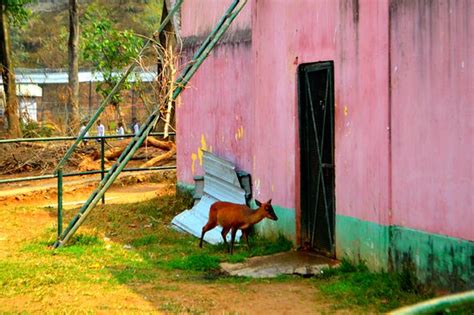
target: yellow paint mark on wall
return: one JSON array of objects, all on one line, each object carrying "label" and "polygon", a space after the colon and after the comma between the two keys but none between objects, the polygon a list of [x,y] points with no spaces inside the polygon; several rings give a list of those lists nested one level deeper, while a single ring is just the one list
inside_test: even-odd
[{"label": "yellow paint mark on wall", "polygon": [[344,116],[347,116],[348,114],[348,107],[346,106],[344,106]]},{"label": "yellow paint mark on wall", "polygon": [[237,141],[243,138],[244,134],[244,128],[245,127],[241,126],[237,129],[237,132],[235,134],[235,140],[237,140]]},{"label": "yellow paint mark on wall", "polygon": [[194,153],[191,154],[192,163],[191,168],[193,176],[195,173],[195,162],[197,158],[197,155]]},{"label": "yellow paint mark on wall", "polygon": [[273,183],[271,186],[271,191],[274,192],[275,191],[275,187]]},{"label": "yellow paint mark on wall", "polygon": [[206,150],[206,151],[208,150],[205,137],[203,133],[202,135],[201,140],[201,146],[202,147],[198,148],[198,155],[199,163],[202,167],[203,163],[202,160],[203,156],[203,152],[201,151]]}]

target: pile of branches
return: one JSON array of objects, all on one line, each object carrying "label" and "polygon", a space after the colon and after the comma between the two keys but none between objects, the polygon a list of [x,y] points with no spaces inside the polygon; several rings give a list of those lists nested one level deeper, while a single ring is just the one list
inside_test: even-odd
[{"label": "pile of branches", "polygon": [[[176,147],[173,141],[165,141],[159,140],[154,137],[149,136],[142,144],[141,149],[136,152],[133,159],[147,160],[145,162],[141,163],[139,167],[145,167],[158,166],[175,159]],[[81,154],[80,161],[78,167],[80,171],[87,171],[100,169],[100,151],[97,151],[92,154]],[[127,146],[130,140],[124,140],[113,143],[113,146],[109,146],[104,153],[104,157],[105,161],[108,166],[120,156]],[[153,148],[158,149],[150,152]],[[151,159],[147,159],[151,156],[153,156]]]},{"label": "pile of branches", "polygon": [[[0,145],[0,175],[4,175],[28,172],[32,172],[42,174],[50,174],[54,169],[61,158],[63,157],[70,146],[70,143],[15,143],[17,144]],[[146,141],[142,144],[142,148],[136,152],[133,159],[138,160],[144,160],[138,167],[146,167],[162,165],[173,160],[176,153],[176,145],[171,141],[162,141],[152,137],[148,137]],[[96,170],[100,169],[100,144],[94,141],[88,141],[77,148],[68,161],[66,168],[69,171],[83,171]],[[130,140],[120,140],[122,141],[107,142],[105,154],[105,161],[107,166],[117,159],[127,146]]]},{"label": "pile of branches", "polygon": [[25,172],[38,171],[43,174],[54,168],[58,161],[58,157],[64,156],[68,146],[67,144],[60,144],[54,145],[43,143],[19,143],[15,144],[0,145],[0,175],[12,174]]}]

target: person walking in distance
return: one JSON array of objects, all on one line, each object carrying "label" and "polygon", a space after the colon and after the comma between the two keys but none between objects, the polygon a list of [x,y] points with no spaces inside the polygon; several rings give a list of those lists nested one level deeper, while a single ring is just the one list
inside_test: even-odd
[{"label": "person walking in distance", "polygon": [[[97,121],[97,136],[100,137],[104,137],[105,135],[105,128],[103,124],[102,124],[100,119],[98,120]],[[97,142],[100,142],[100,139],[97,139]]]},{"label": "person walking in distance", "polygon": [[139,124],[136,118],[134,117],[132,120],[132,129],[134,133],[134,135],[137,135],[139,131],[140,127],[139,129]]},{"label": "person walking in distance", "polygon": [[[116,131],[116,132],[118,136],[123,136],[125,133],[123,125],[120,121],[117,128]],[[123,137],[118,138],[121,140],[123,140]]]},{"label": "person walking in distance", "polygon": [[[80,129],[78,136],[86,129],[86,125],[87,125],[86,121],[83,121],[81,126]],[[83,139],[83,143],[86,144],[87,144],[88,139]],[[88,137],[89,135],[89,134],[87,131],[84,136],[84,138]]]}]

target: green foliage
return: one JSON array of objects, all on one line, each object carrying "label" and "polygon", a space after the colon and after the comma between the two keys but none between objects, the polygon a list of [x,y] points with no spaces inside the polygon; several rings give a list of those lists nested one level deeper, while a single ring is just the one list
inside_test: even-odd
[{"label": "green foliage", "polygon": [[[127,30],[121,31],[115,28],[114,24],[107,16],[106,12],[97,8],[94,10],[89,10],[86,12],[82,35],[82,56],[84,60],[90,62],[94,68],[104,76],[104,82],[98,84],[96,88],[97,92],[106,97],[121,78],[123,69],[131,63],[133,59],[137,56],[143,44],[143,40],[135,35],[132,30]],[[119,91],[112,96],[111,104],[119,104],[122,99]],[[130,89],[131,85],[129,80],[122,85],[122,89]]]},{"label": "green foliage", "polygon": [[164,1],[159,0],[157,1],[150,1],[146,3],[142,14],[132,14],[132,18],[136,25],[146,25],[151,31],[156,31],[161,23]]},{"label": "green foliage", "polygon": [[47,137],[51,137],[54,130],[54,128],[53,127],[47,124],[39,124],[38,122],[30,120],[26,122],[22,121],[21,119],[20,124],[24,139],[25,138]]},{"label": "green foliage", "polygon": [[432,293],[420,285],[412,272],[408,271],[402,273],[370,272],[364,263],[360,263],[356,265],[347,260],[342,260],[339,267],[324,270],[322,274],[314,280],[323,293],[337,301],[336,308],[344,308],[354,304],[366,308],[371,308],[375,307],[378,312],[384,312],[401,306],[407,304],[411,304],[431,297]]},{"label": "green foliage", "polygon": [[33,0],[2,0],[2,4],[3,4],[8,15],[10,24],[14,26],[20,26],[24,25],[27,21],[31,13],[30,10],[25,7],[28,4],[33,2]]}]

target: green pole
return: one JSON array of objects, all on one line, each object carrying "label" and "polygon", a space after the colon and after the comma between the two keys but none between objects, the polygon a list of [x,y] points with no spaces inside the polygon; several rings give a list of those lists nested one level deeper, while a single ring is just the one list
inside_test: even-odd
[{"label": "green pole", "polygon": [[[104,159],[105,149],[105,140],[103,137],[100,139],[101,143],[101,156],[100,154],[101,160],[101,181],[103,180],[105,171],[105,163]],[[104,195],[102,197],[102,205],[106,204],[105,203],[105,192]]]},{"label": "green pole", "polygon": [[[160,112],[158,107],[148,118],[146,123],[142,125],[139,132],[128,145],[119,158],[104,178],[99,184],[98,188],[94,191],[82,207],[80,211],[69,224],[62,236],[54,245],[54,248],[62,247],[80,226],[108,188],[124,168],[135,152],[156,124],[160,118]],[[209,54],[216,44],[245,5],[248,0],[242,0],[239,4],[232,12],[226,12],[226,18],[225,22],[221,24],[212,39],[196,60],[193,60],[193,64],[189,69],[184,76],[180,76],[179,80],[181,84],[173,91],[172,100],[176,99],[194,74]]]},{"label": "green pole", "polygon": [[471,314],[470,310],[472,311],[474,308],[474,290],[464,292],[445,296],[418,303],[418,304],[403,307],[392,311],[387,314],[394,315],[409,315],[426,314],[444,314],[448,313],[459,314],[466,312],[466,314]]},{"label": "green pole", "polygon": [[63,182],[63,170],[59,168],[57,175],[58,175],[57,188],[58,208],[58,239],[59,239],[62,233],[62,202]]},{"label": "green pole", "polygon": [[135,152],[141,145],[143,141],[160,118],[160,115],[153,117],[151,124],[142,126],[135,142],[131,149],[122,157],[123,159],[121,163],[115,163],[105,178],[100,183],[98,188],[89,198],[78,213],[69,224],[62,236],[53,246],[55,248],[61,247],[65,243],[66,243],[79,227],[97,203],[102,195],[108,188],[126,165]]}]

